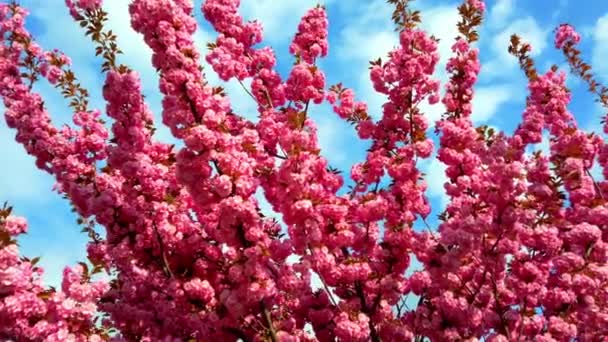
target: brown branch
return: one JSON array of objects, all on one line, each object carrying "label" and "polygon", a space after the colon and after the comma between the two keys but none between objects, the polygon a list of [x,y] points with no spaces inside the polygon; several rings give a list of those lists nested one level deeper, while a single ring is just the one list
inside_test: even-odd
[{"label": "brown branch", "polygon": [[577,76],[588,85],[589,91],[597,96],[597,100],[604,108],[608,109],[608,88],[596,80],[591,72],[592,68],[590,64],[584,62],[584,60],[580,57],[581,51],[576,48],[574,42],[568,42],[562,47],[562,51],[564,54],[570,67],[572,73]]},{"label": "brown branch", "polygon": [[251,93],[240,79],[237,79],[237,80],[240,85],[244,90],[254,101],[260,105],[259,103],[253,94]]},{"label": "brown branch", "polygon": [[174,278],[174,275],[169,265],[169,263],[164,250],[164,244],[161,236],[157,228],[156,223],[153,223],[153,229],[160,247],[160,251],[162,259],[163,265],[163,270],[165,273],[167,277]]},{"label": "brown branch", "polygon": [[590,177],[593,182],[594,186],[596,189],[602,200],[606,200],[604,196],[601,188],[591,173],[588,168],[584,167],[585,171],[589,177]]},{"label": "brown branch", "polygon": [[497,312],[499,314],[501,327],[507,338],[507,340],[511,340],[510,333],[507,326],[504,316],[503,308],[501,306],[500,302],[498,298],[498,291],[495,276],[494,278],[494,274],[492,277],[493,291]]},{"label": "brown branch", "polygon": [[267,327],[269,331],[271,340],[273,342],[278,342],[278,337],[277,339],[276,333],[270,314],[265,305],[264,301],[260,301],[261,309],[265,322],[266,320]]},{"label": "brown branch", "polygon": [[326,283],[322,276],[323,275],[318,274],[319,277],[323,285],[324,289],[327,293],[330,299],[330,300],[335,307],[338,307],[338,305],[334,297]]},{"label": "brown branch", "polygon": [[521,68],[525,73],[529,80],[534,80],[538,78],[538,74],[534,64],[534,61],[529,55],[531,48],[530,44],[526,43],[521,44],[521,39],[517,35],[513,34],[510,39],[510,45],[508,48],[508,52],[518,58],[519,63]]},{"label": "brown branch", "polygon": [[264,93],[265,91],[266,98],[268,102],[268,106],[270,106],[267,108],[271,109],[274,108],[271,97],[269,93],[267,88],[264,88]]},{"label": "brown branch", "polygon": [[362,307],[362,311],[369,317],[369,321],[370,335],[372,342],[381,342],[380,336],[379,336],[371,317],[372,311],[368,308],[362,286],[360,282],[356,280],[355,285],[356,292],[359,298]]}]

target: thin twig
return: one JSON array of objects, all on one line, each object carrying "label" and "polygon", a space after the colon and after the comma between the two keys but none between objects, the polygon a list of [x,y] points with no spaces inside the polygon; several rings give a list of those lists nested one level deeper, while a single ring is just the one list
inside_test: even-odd
[{"label": "thin twig", "polygon": [[264,90],[268,103],[268,107],[269,109],[274,108],[274,106],[272,102],[272,100],[267,88],[264,89]]},{"label": "thin twig", "polygon": [[434,240],[438,242],[438,240],[433,231],[432,230],[432,229],[426,220],[426,218],[421,216],[421,218],[427,229],[429,233]]},{"label": "thin twig", "polygon": [[[337,302],[333,296],[323,277],[320,273],[317,273],[323,285],[324,289],[327,293],[327,294],[330,299],[330,300],[335,307],[338,307]],[[312,252],[310,247],[308,244],[308,250],[312,255]]]},{"label": "thin twig", "polygon": [[369,317],[369,321],[370,335],[372,342],[381,342],[380,336],[379,336],[375,326],[372,320],[372,313],[366,302],[365,295],[363,288],[360,282],[356,280],[355,285],[356,292],[360,300],[361,307],[363,312]]},{"label": "thin twig", "polygon": [[257,99],[255,97],[247,88],[241,80],[237,79],[238,82],[248,95],[257,103],[258,103]]},{"label": "thin twig", "polygon": [[172,272],[164,250],[164,244],[161,236],[157,228],[156,223],[153,223],[153,229],[156,235],[158,242],[160,246],[160,251],[162,259],[163,264],[163,268],[167,277],[174,278],[174,276],[173,272]]},{"label": "thin twig", "polygon": [[330,300],[335,307],[338,307],[338,305],[330,290],[322,276],[319,273],[318,275],[322,283],[324,288],[328,295],[330,299]]},{"label": "thin twig", "polygon": [[285,156],[284,156],[274,153],[268,153],[273,157],[274,157],[285,160],[288,158]]},{"label": "thin twig", "polygon": [[585,167],[585,171],[587,174],[592,180],[596,189],[602,200],[605,200],[605,198],[601,189],[599,185],[587,167]]},{"label": "thin twig", "polygon": [[264,301],[260,301],[262,312],[267,325],[270,333],[270,337],[272,342],[278,342],[275,329],[272,322],[271,316],[264,303]]}]

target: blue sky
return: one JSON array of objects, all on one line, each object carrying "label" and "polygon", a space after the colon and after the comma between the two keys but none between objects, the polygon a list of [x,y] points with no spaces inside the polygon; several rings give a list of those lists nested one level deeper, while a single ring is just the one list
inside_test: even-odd
[{"label": "blue sky", "polygon": [[[603,81],[608,81],[608,64],[599,61],[608,61],[608,0],[549,0],[535,1],[513,0],[487,0],[488,9],[479,44],[483,66],[476,90],[473,119],[476,124],[486,124],[511,133],[520,119],[526,96],[526,82],[514,59],[507,54],[508,39],[513,32],[534,45],[533,53],[540,71],[547,70],[553,63],[565,67],[562,55],[553,48],[552,38],[554,27],[565,22],[573,24],[583,35],[582,49],[586,60],[593,62],[594,69]],[[23,252],[29,256],[42,256],[41,264],[47,269],[45,280],[51,284],[58,285],[62,268],[85,258],[86,237],[75,223],[76,217],[70,210],[68,203],[52,190],[53,178],[35,168],[33,159],[25,154],[22,147],[14,142],[14,132],[9,130],[2,118],[0,125],[0,201],[8,200],[14,207],[17,214],[27,217],[30,223],[30,232],[19,240]],[[384,99],[373,92],[368,75],[368,61],[383,56],[398,42],[390,19],[391,9],[384,0],[325,0],[330,22],[330,55],[320,63],[327,76],[329,85],[339,82],[355,89],[358,97],[368,102],[372,116],[379,117]],[[91,106],[104,110],[101,94],[102,76],[92,45],[79,26],[71,20],[62,0],[21,0],[22,4],[32,12],[27,24],[40,44],[47,49],[57,48],[68,54],[74,62],[73,68],[85,87],[93,94]],[[288,53],[288,46],[302,14],[309,8],[317,4],[317,0],[242,0],[242,13],[246,19],[260,19],[265,27],[265,45],[273,46],[278,56],[280,72],[285,76],[293,60]],[[126,0],[105,0],[104,8],[110,13],[109,27],[118,34],[119,44],[124,53],[120,60],[141,73],[146,96],[156,115],[160,118],[160,97],[157,89],[158,79],[149,61],[151,53],[138,34],[130,29]],[[358,140],[352,127],[339,119],[326,104],[312,108],[312,115],[317,121],[322,152],[333,166],[343,170],[347,177],[351,164],[363,159],[367,143]],[[458,1],[420,0],[412,4],[422,11],[423,27],[440,39],[441,61],[436,76],[444,82],[447,78],[444,68],[456,30]],[[574,94],[570,108],[583,128],[599,131],[602,111],[579,81],[571,77],[568,83]],[[443,189],[443,166],[432,158],[420,164],[427,177],[429,188],[428,193],[437,214],[446,201]],[[47,106],[57,126],[70,122],[71,114],[58,92],[47,84],[41,83],[36,88],[47,100]],[[236,83],[224,84],[232,101],[235,111],[255,120],[257,107]],[[196,0],[196,15],[201,26],[195,40],[201,49],[216,36],[204,21],[199,10],[201,0]],[[439,106],[425,106],[425,110],[430,119],[437,119],[444,110]],[[171,140],[168,131],[158,122],[158,139]],[[206,65],[208,79],[215,85],[223,84]],[[548,148],[545,142],[538,149]],[[599,169],[592,172],[599,178]]]}]

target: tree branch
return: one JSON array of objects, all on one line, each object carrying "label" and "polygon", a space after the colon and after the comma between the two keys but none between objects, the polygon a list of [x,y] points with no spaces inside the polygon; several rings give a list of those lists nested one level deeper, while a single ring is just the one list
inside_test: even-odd
[{"label": "tree branch", "polygon": [[370,335],[372,342],[381,342],[380,336],[379,336],[374,324],[372,320],[370,309],[368,308],[362,286],[360,282],[356,280],[355,284],[355,288],[361,304],[362,310],[365,314],[369,316],[369,321]]},{"label": "tree branch", "polygon": [[156,223],[153,223],[153,229],[157,238],[158,244],[159,242],[161,256],[163,264],[163,268],[165,273],[167,277],[174,278],[174,275],[170,268],[169,263],[164,250],[164,244],[161,236],[157,228]]},{"label": "tree branch", "polygon": [[270,337],[272,342],[278,342],[275,329],[273,325],[272,320],[270,314],[265,305],[264,301],[261,301],[260,304],[261,305],[261,309],[264,319],[265,320],[270,333]]}]

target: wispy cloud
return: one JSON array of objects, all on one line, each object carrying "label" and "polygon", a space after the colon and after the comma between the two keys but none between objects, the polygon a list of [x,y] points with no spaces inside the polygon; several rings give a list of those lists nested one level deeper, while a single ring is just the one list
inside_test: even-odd
[{"label": "wispy cloud", "polygon": [[312,8],[319,4],[327,5],[333,2],[333,0],[317,1],[319,0],[297,0],[299,1],[287,0],[280,1],[272,0],[257,0],[253,1],[241,1],[241,12],[246,20],[258,20],[263,24],[265,40],[270,43],[287,42],[295,33],[300,19],[308,9]]},{"label": "wispy cloud", "polygon": [[592,62],[594,69],[604,80],[608,80],[608,63],[605,62],[608,61],[608,12],[601,17],[597,21],[594,28],[593,33],[593,39],[594,43],[593,50],[593,58]]},{"label": "wispy cloud", "polygon": [[426,174],[425,178],[427,185],[427,195],[437,203],[432,208],[435,213],[439,213],[448,204],[449,198],[445,191],[444,185],[448,180],[445,174],[446,169],[446,165],[444,164],[434,155],[433,157],[421,163],[421,170]]},{"label": "wispy cloud", "polygon": [[359,98],[367,103],[371,115],[377,120],[381,115],[381,106],[386,100],[385,96],[374,91],[368,72],[369,61],[381,58],[385,60],[388,54],[398,43],[398,35],[394,32],[392,22],[390,21],[391,9],[384,1],[372,1],[359,6],[351,6],[341,9],[345,17],[357,18],[357,20],[347,20],[338,35],[338,41],[334,50],[340,61],[348,65],[345,82],[347,86],[356,88]]},{"label": "wispy cloud", "polygon": [[[15,132],[8,129],[3,119],[0,125],[0,144],[1,148],[0,159],[0,164],[2,167],[0,177],[0,203],[5,201],[23,203],[28,203],[34,205],[48,202],[48,196],[41,196],[41,191],[45,191],[50,192],[53,182],[50,176],[35,168],[35,163],[34,158],[25,153],[23,147],[14,141]],[[4,112],[4,107],[0,105],[0,111]]]},{"label": "wispy cloud", "polygon": [[516,34],[524,41],[531,44],[532,48],[531,56],[538,57],[547,46],[549,30],[540,26],[534,18],[530,17],[516,20],[512,22],[505,28],[495,34],[490,44],[490,50],[493,56],[483,65],[483,72],[488,79],[495,77],[508,78],[512,77],[510,71],[514,70],[517,66],[517,60],[508,53],[508,47],[510,43],[510,38],[512,34]]},{"label": "wispy cloud", "polygon": [[510,86],[498,85],[496,86],[488,86],[480,87],[475,90],[475,96],[473,100],[473,113],[471,118],[475,124],[483,123],[489,121],[500,109],[500,107],[513,98],[513,92]]},{"label": "wispy cloud", "polygon": [[491,7],[488,20],[490,26],[497,28],[501,28],[507,23],[514,11],[515,5],[515,0],[497,0],[495,4]]}]

